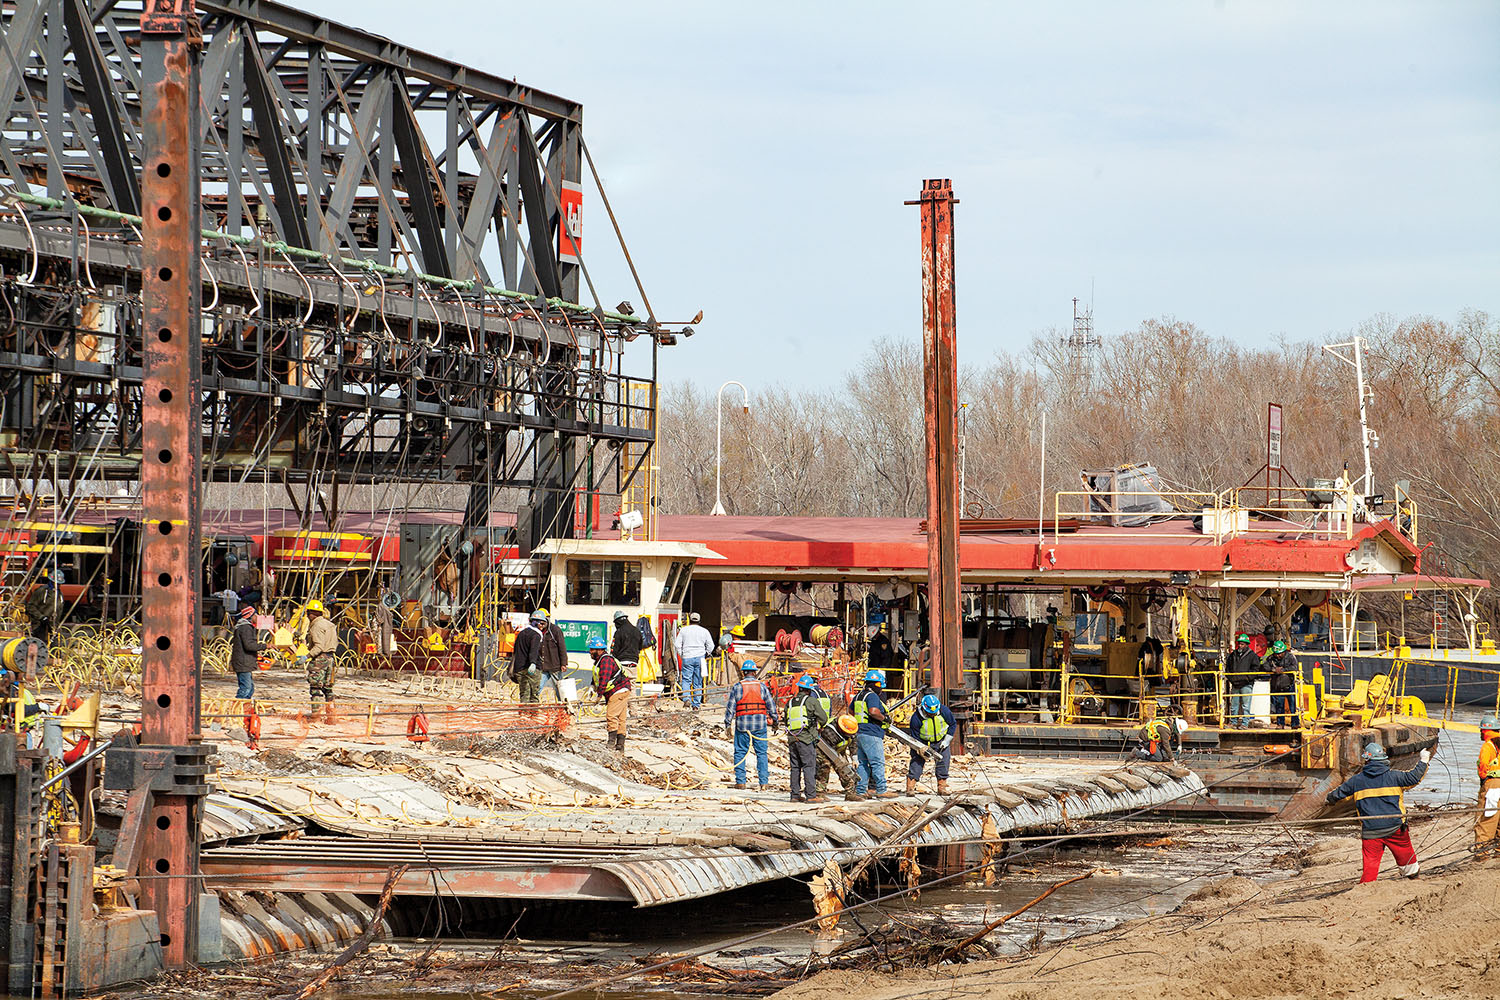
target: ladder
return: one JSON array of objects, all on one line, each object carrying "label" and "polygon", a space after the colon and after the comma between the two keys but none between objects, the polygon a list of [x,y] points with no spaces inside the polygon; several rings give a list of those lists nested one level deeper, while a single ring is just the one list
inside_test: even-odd
[{"label": "ladder", "polygon": [[1448,596],[1445,591],[1438,591],[1434,594],[1432,631],[1434,638],[1434,644],[1446,647],[1449,643],[1449,631],[1450,621]]}]

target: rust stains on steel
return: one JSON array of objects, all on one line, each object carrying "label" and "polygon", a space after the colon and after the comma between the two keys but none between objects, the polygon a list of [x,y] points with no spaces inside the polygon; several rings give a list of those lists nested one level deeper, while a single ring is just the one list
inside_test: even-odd
[{"label": "rust stains on steel", "polygon": [[918,202],[921,214],[923,304],[924,410],[927,455],[929,639],[931,646],[931,685],[946,699],[946,690],[962,685],[962,642],[960,609],[958,475],[958,411],[955,298],[954,206],[958,203],[948,179],[926,179]]},{"label": "rust stains on steel", "polygon": [[[201,364],[199,297],[198,67],[200,36],[193,0],[151,0],[142,21],[143,162],[142,177],[143,235],[142,273],[144,380],[142,415],[142,514],[147,537],[142,546],[143,672],[142,744],[164,748],[185,747],[200,740],[198,610],[200,542]],[[141,859],[144,892],[158,915],[161,953],[165,967],[180,968],[196,961],[197,901],[201,890],[198,863],[198,798],[164,791],[153,796]]]}]

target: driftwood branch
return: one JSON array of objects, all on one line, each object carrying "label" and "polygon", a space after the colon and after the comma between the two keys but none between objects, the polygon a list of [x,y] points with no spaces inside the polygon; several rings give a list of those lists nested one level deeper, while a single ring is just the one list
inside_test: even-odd
[{"label": "driftwood branch", "polygon": [[944,961],[957,955],[983,938],[1001,925],[1024,913],[1051,895],[1061,887],[1090,878],[1097,869],[1092,869],[1085,873],[1057,883],[1018,909],[985,925],[973,935],[944,952],[939,961]]},{"label": "driftwood branch", "polygon": [[852,887],[867,868],[888,848],[901,845],[905,838],[912,836],[944,815],[956,804],[957,800],[949,797],[940,808],[931,813],[917,817],[887,837],[869,850],[865,857],[852,869],[845,880],[845,884]]},{"label": "driftwood branch", "polygon": [[298,993],[295,1000],[307,1000],[325,986],[339,970],[368,948],[378,931],[385,912],[399,881],[410,867],[403,865],[390,870],[381,892],[377,906],[368,924],[359,937],[354,940],[311,982]]}]

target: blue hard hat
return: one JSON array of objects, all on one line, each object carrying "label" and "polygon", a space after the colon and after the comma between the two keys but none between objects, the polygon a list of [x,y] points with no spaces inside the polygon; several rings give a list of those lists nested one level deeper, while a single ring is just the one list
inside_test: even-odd
[{"label": "blue hard hat", "polygon": [[599,649],[597,650],[603,650],[607,648],[607,644],[602,636],[595,634],[591,634],[588,639],[587,646],[589,650]]},{"label": "blue hard hat", "polygon": [[742,673],[754,672],[758,670],[758,667],[754,660],[748,658],[741,662],[740,668]]},{"label": "blue hard hat", "polygon": [[872,669],[868,670],[864,678],[865,683],[874,683],[883,686],[885,679],[884,671]]},{"label": "blue hard hat", "polygon": [[807,690],[812,690],[816,689],[817,685],[816,681],[812,675],[804,673],[798,680],[798,687]]},{"label": "blue hard hat", "polygon": [[919,703],[920,708],[923,714],[930,716],[938,715],[941,705],[937,695],[929,694],[922,697]]}]

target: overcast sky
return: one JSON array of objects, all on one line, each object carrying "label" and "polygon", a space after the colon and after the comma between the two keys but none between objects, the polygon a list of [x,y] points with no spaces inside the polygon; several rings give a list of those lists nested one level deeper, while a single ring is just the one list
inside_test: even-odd
[{"label": "overcast sky", "polygon": [[[969,363],[1023,347],[1034,333],[1071,322],[1071,297],[1095,295],[1097,329],[1109,336],[1166,313],[1248,344],[1348,330],[1377,311],[1450,317],[1464,306],[1500,311],[1500,2],[1188,2],[788,3],[582,2],[548,5],[442,0],[310,0],[302,5],[321,14],[582,102],[586,136],[659,318],[681,321],[704,309],[697,337],[662,353],[665,380],[824,383],[879,337],[920,337],[920,268],[916,196],[924,177],[951,177],[957,196],[959,358]],[[593,188],[585,186],[585,258],[607,303],[637,298]]]}]

